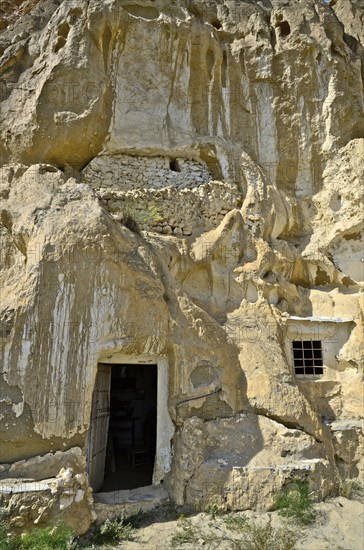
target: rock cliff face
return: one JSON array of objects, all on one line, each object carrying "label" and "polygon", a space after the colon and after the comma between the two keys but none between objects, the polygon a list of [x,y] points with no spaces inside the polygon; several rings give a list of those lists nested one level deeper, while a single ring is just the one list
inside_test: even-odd
[{"label": "rock cliff face", "polygon": [[[21,509],[21,499],[4,499],[15,528],[30,528],[61,512],[72,525],[74,508],[83,510],[83,520],[74,527],[83,532],[94,518],[87,480],[83,477],[98,363],[156,362],[158,366],[158,418],[154,484],[163,480],[172,500],[201,507],[217,502],[235,509],[272,506],[275,492],[295,477],[308,479],[318,499],[334,491],[340,477],[362,475],[362,431],[363,312],[359,294],[363,288],[362,218],[364,169],[363,10],[359,2],[338,1],[331,6],[318,0],[205,1],[125,0],[46,0],[22,4],[20,17],[14,22],[13,2],[3,14],[0,35],[0,110],[1,282],[0,309],[2,482],[7,487],[9,478],[58,479],[49,508],[39,496],[31,514]],[[301,370],[291,342],[321,342],[323,371]],[[23,474],[20,461],[33,459],[32,474]]]}]

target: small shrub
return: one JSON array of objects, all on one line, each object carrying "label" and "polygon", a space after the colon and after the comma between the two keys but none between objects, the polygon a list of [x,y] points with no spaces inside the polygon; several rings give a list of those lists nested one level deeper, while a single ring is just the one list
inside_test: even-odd
[{"label": "small shrub", "polygon": [[146,219],[144,223],[148,223],[152,225],[156,225],[162,223],[163,219],[158,208],[154,205],[152,204],[148,206],[148,207],[146,215]]},{"label": "small shrub", "polygon": [[358,494],[362,493],[363,489],[362,485],[357,481],[352,479],[343,479],[345,480],[340,480],[339,487],[339,495],[349,499],[357,494]]},{"label": "small shrub", "polygon": [[307,524],[312,523],[315,519],[315,514],[309,490],[309,484],[305,481],[297,480],[284,489],[278,496],[275,505],[275,509],[279,510],[279,514],[285,517],[293,517],[303,524]]},{"label": "small shrub", "polygon": [[144,210],[138,209],[134,206],[130,204],[126,204],[125,208],[123,210],[123,215],[122,224],[129,229],[135,233],[140,234],[140,226],[145,225],[154,226],[152,225],[157,225],[163,221],[156,206],[152,204],[145,209]]},{"label": "small shrub", "polygon": [[172,548],[176,548],[181,545],[195,542],[198,538],[197,531],[192,525],[191,522],[183,517],[183,518],[179,520],[182,530],[178,532],[173,536],[171,540],[171,544]]},{"label": "small shrub", "polygon": [[125,520],[123,516],[122,516],[114,520],[107,519],[101,526],[96,538],[95,542],[99,544],[110,544],[117,543],[121,541],[133,541],[135,538],[134,532],[135,530],[131,523]]},{"label": "small shrub", "polygon": [[273,528],[269,519],[269,521],[264,525],[247,524],[244,529],[244,539],[241,541],[234,541],[234,550],[295,550],[297,541],[297,536],[291,531],[285,528]]},{"label": "small shrub", "polygon": [[225,523],[227,528],[231,530],[241,531],[245,529],[246,528],[248,524],[246,518],[240,515],[236,514],[229,514],[224,520]]},{"label": "small shrub", "polygon": [[77,547],[75,543],[72,529],[68,526],[61,523],[55,525],[36,529],[30,533],[25,534],[18,538],[18,543],[17,550],[73,550]]},{"label": "small shrub", "polygon": [[217,504],[214,504],[210,505],[206,508],[205,513],[209,515],[214,519],[216,517],[224,515],[226,512],[221,506],[220,508]]}]

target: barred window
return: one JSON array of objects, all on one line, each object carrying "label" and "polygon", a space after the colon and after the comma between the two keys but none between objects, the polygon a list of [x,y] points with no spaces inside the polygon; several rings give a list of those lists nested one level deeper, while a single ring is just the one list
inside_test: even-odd
[{"label": "barred window", "polygon": [[323,365],[322,342],[318,340],[307,340],[305,341],[292,341],[293,358],[295,374],[300,375],[323,375]]}]

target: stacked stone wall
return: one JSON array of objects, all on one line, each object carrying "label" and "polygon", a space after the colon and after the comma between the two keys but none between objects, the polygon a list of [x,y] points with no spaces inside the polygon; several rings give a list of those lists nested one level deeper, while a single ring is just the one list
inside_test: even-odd
[{"label": "stacked stone wall", "polygon": [[208,230],[216,227],[230,210],[241,207],[242,197],[236,185],[212,181],[193,189],[178,189],[171,186],[160,190],[154,189],[133,190],[123,191],[104,187],[96,190],[98,197],[116,219],[122,220],[124,215],[128,213],[135,219],[142,230],[147,230],[165,234],[179,236],[190,236],[195,228],[201,228]]},{"label": "stacked stone wall", "polygon": [[154,157],[148,157],[123,155],[114,157],[104,156],[95,158],[84,171],[84,179],[94,187],[110,187],[128,190],[133,189],[163,189],[167,187],[184,188],[194,188],[210,181],[212,177],[205,163],[190,159],[175,158],[158,156]]}]

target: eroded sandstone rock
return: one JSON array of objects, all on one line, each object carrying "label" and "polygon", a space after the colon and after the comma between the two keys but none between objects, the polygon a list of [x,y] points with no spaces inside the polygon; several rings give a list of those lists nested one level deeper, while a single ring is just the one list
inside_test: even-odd
[{"label": "eroded sandstone rock", "polygon": [[[15,530],[29,529],[60,515],[80,532],[85,532],[94,517],[87,473],[98,364],[158,363],[158,412],[154,484],[164,481],[173,500],[201,508],[215,502],[237,509],[272,507],[276,492],[293,478],[307,479],[317,499],[332,493],[347,470],[352,477],[361,473],[362,420],[363,318],[361,295],[363,284],[362,242],[363,134],[362,35],[356,19],[364,16],[359,3],[336,2],[332,8],[320,2],[246,1],[118,2],[46,1],[1,31],[0,175],[1,297],[1,485],[9,487],[10,479],[28,477],[26,492],[1,492]],[[304,373],[291,343],[320,341],[316,377],[308,357]],[[83,519],[74,526],[76,511]],[[31,484],[45,484],[37,492]]]}]

